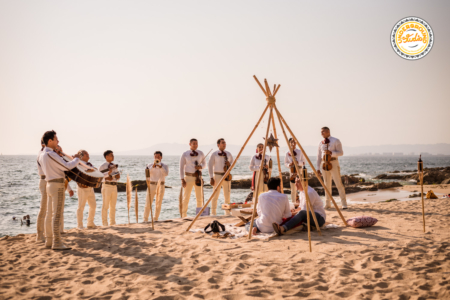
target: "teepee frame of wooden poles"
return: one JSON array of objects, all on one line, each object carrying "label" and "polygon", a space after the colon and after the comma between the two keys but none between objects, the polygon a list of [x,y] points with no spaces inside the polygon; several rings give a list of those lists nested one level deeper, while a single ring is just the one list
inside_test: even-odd
[{"label": "teepee frame of wooden poles", "polygon": [[[284,127],[288,130],[291,136],[295,141],[313,171],[324,189],[326,194],[331,198],[333,204],[346,227],[347,223],[345,219],[332,196],[331,192],[325,185],[322,179],[317,172],[314,166],[298,140],[277,108],[275,96],[280,88],[280,83],[277,87],[275,84],[272,92],[270,89],[267,80],[264,80],[265,88],[260,83],[256,76],[253,76],[266,97],[267,104],[261,116],[243,145],[235,159],[230,167],[219,182],[216,185],[208,201],[203,206],[186,230],[189,231],[193,225],[213,198],[216,193],[220,191],[219,186],[220,188],[222,182],[228,175],[231,172],[250,139],[259,125],[266,113],[269,109],[269,115],[262,158],[265,156],[269,131],[271,123],[272,123],[275,138],[277,138],[274,119],[274,112],[276,115],[292,156],[294,158],[293,151],[287,137]],[[251,239],[253,226],[259,194],[259,185],[262,179],[262,172],[258,172],[256,180],[254,195],[253,211],[248,239]],[[320,235],[322,235],[317,220],[308,196],[307,199],[307,207],[309,211],[311,211],[317,229]],[[278,146],[277,148],[277,156],[279,171],[279,176],[282,183],[282,177],[280,160]],[[302,178],[302,170],[298,164],[296,159],[293,160],[298,175]],[[264,161],[265,160],[261,160],[260,170],[262,170]]]}]

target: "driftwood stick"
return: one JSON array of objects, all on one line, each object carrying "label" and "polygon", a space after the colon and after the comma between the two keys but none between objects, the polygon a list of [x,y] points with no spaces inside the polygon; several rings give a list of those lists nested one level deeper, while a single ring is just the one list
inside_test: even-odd
[{"label": "driftwood stick", "polygon": [[151,180],[147,179],[147,191],[150,203],[151,220],[152,222],[152,228],[154,231],[154,227],[153,212],[153,204],[152,206],[153,199],[151,198],[150,187],[150,181]]},{"label": "driftwood stick", "polygon": [[[307,222],[308,236],[310,252],[312,252],[311,237],[311,231],[310,220],[310,216],[311,208],[310,203],[307,199],[306,203],[307,211]],[[301,183],[303,185],[305,196],[308,200],[309,199],[308,194],[308,187],[307,178],[305,181],[304,177]]]},{"label": "driftwood stick", "polygon": [[265,90],[255,75],[253,76],[256,81],[260,87],[266,97],[268,96],[267,92]]},{"label": "driftwood stick", "polygon": [[424,204],[423,187],[423,170],[419,175],[420,179],[421,191],[422,209],[423,221],[423,231],[425,232],[426,228],[425,230],[425,215]]},{"label": "driftwood stick", "polygon": [[281,118],[282,122],[286,125],[286,127],[296,142],[303,154],[307,160],[311,168],[315,174],[319,181],[323,187],[326,193],[331,199],[335,208],[337,211],[340,217],[347,227],[347,223],[345,219],[337,205],[331,193],[327,187],[325,185],[322,179],[319,175],[303,148],[286,122],[279,111],[278,110],[276,106],[275,105],[275,109],[277,113]]},{"label": "driftwood stick", "polygon": [[263,168],[265,160],[265,157],[267,145],[267,141],[270,127],[271,119],[273,111],[273,107],[271,105],[269,115],[267,128],[265,137],[264,148],[261,160],[260,167],[260,168],[257,174],[258,178],[257,177],[257,182],[254,193],[255,194],[253,206],[253,210],[252,217],[249,230],[248,238],[251,239],[252,235],[254,220],[257,210],[257,205],[259,193],[259,185],[264,184],[261,180]]},{"label": "driftwood stick", "polygon": [[[298,174],[299,174],[301,180],[304,181],[302,173],[303,174],[302,170],[299,166],[297,161],[294,155],[293,149],[292,149],[291,145],[288,140],[287,135],[284,129],[283,123],[282,123],[280,114],[279,114],[277,109],[275,107],[277,114],[278,120],[279,120],[282,132],[288,145],[291,156],[293,158],[293,162]],[[319,235],[322,235],[321,232],[314,210],[310,202],[309,196],[307,196],[307,192],[305,192],[305,196],[307,205],[307,209],[309,204],[309,209],[312,213],[315,224],[317,229],[319,233]]]},{"label": "driftwood stick", "polygon": [[[277,155],[278,166],[279,172],[279,177],[281,181],[281,193],[285,194],[284,193],[283,180],[281,167],[279,151],[279,147],[276,147]],[[273,113],[272,114],[272,123],[275,139],[277,139],[277,135],[275,123]]]},{"label": "driftwood stick", "polygon": [[199,212],[194,219],[190,224],[186,230],[186,232],[189,231],[195,222],[203,212],[204,210],[211,201],[213,198],[216,192],[220,191],[221,185],[221,184],[225,178],[229,175],[232,169],[233,169],[241,154],[245,148],[248,142],[259,125],[269,107],[269,105],[267,105],[260,118],[251,132],[232,164],[213,190],[213,191],[208,201],[207,201]]}]

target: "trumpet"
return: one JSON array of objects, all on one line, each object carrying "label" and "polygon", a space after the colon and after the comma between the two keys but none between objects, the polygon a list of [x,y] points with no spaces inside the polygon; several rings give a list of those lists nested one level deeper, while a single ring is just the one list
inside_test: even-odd
[{"label": "trumpet", "polygon": [[154,163],[155,165],[160,163],[161,161],[159,159],[155,159]]}]

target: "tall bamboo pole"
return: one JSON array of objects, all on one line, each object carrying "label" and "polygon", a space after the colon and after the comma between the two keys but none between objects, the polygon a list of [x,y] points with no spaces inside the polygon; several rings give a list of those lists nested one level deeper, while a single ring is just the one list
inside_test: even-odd
[{"label": "tall bamboo pole", "polygon": [[305,157],[307,160],[311,168],[315,174],[317,178],[323,187],[325,191],[325,192],[331,199],[333,203],[333,204],[337,211],[340,217],[347,227],[347,223],[345,219],[337,205],[331,193],[325,185],[322,179],[319,175],[303,148],[286,122],[279,111],[278,110],[276,106],[275,105],[275,109],[281,118],[281,119],[286,126],[291,135],[294,139]]},{"label": "tall bamboo pole", "polygon": [[306,201],[307,213],[307,222],[308,236],[310,252],[312,252],[311,234],[310,221],[310,213],[312,208],[310,205],[309,197],[308,196],[308,186],[307,177],[306,180],[304,176],[303,176],[301,184],[303,185],[304,192],[305,194],[305,198],[307,198],[308,200]]},{"label": "tall bamboo pole", "polygon": [[246,146],[248,142],[259,125],[269,107],[269,103],[264,110],[260,118],[253,129],[242,147],[237,156],[230,167],[221,179],[213,190],[213,192],[210,197],[208,201],[207,201],[199,212],[194,219],[190,224],[186,230],[186,232],[189,231],[195,222],[203,212],[204,210],[211,201],[217,191],[220,191],[221,184],[225,178],[229,175],[231,171],[234,167],[240,156]]},{"label": "tall bamboo pole", "polygon": [[418,172],[420,181],[421,189],[422,210],[423,220],[423,230],[425,233],[425,217],[424,204],[423,187],[423,162],[421,159],[421,155],[420,155],[418,163]]},{"label": "tall bamboo pole", "polygon": [[147,179],[147,190],[150,203],[151,220],[152,222],[152,228],[154,231],[154,225],[153,214],[153,210],[152,205],[153,199],[151,199],[150,186],[150,179]]},{"label": "tall bamboo pole", "polygon": [[[281,182],[281,193],[283,193],[284,194],[283,179],[281,167],[279,151],[279,147],[276,147],[277,155],[278,167],[279,171],[279,175]],[[275,123],[273,113],[272,114],[272,124],[275,137],[275,139],[277,139],[277,135]]]},{"label": "tall bamboo pole", "polygon": [[[293,158],[293,162],[296,169],[301,179],[302,180],[303,175],[302,170],[299,166],[294,154],[293,150],[288,140],[286,132],[285,132],[283,124],[281,120],[281,117],[275,105],[275,108],[277,115],[283,134],[288,145],[291,156]],[[310,202],[309,196],[305,192],[305,196],[307,204],[307,209],[309,204],[309,210],[311,210],[316,227],[319,233],[319,235],[322,235],[321,232],[314,210]]]},{"label": "tall bamboo pole", "polygon": [[[251,239],[252,235],[254,220],[257,210],[257,205],[259,193],[259,186],[265,182],[261,182],[261,177],[263,172],[262,172],[265,161],[265,157],[268,137],[273,110],[272,104],[271,106],[270,104],[270,109],[267,128],[265,138],[264,147],[260,165],[260,168],[257,174],[258,177],[257,180],[256,188],[254,192],[255,194],[253,206],[253,210],[252,217],[249,230],[248,238]],[[267,86],[267,81],[265,81],[265,82]]]}]

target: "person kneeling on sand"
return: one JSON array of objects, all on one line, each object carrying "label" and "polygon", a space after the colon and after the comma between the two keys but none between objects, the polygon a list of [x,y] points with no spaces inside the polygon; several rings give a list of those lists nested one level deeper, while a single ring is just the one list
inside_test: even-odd
[{"label": "person kneeling on sand", "polygon": [[[268,233],[272,233],[273,229],[272,224],[281,224],[283,218],[288,218],[292,216],[288,196],[284,194],[280,193],[281,187],[281,182],[279,178],[270,178],[268,182],[268,187],[269,191],[261,194],[258,199],[257,207],[257,211],[259,218],[254,221],[252,235],[256,234],[257,232]],[[250,222],[245,226],[248,232],[250,229]]]},{"label": "person kneeling on sand", "polygon": [[[296,215],[282,226],[275,222],[272,224],[275,231],[280,236],[300,223],[307,225],[307,217],[306,198],[304,190],[301,182],[298,177],[296,181],[296,186],[300,194],[300,204],[299,208],[301,209]],[[308,186],[308,195],[319,225],[321,227],[325,224],[326,214],[323,206],[323,202],[317,193],[312,187]],[[314,222],[313,217],[310,211],[310,225],[314,227]]]}]

